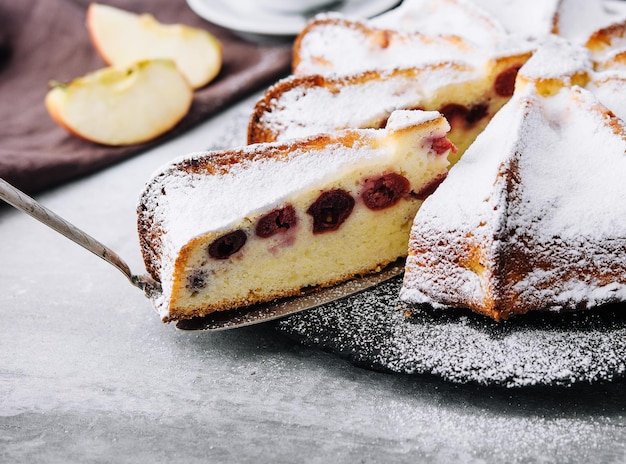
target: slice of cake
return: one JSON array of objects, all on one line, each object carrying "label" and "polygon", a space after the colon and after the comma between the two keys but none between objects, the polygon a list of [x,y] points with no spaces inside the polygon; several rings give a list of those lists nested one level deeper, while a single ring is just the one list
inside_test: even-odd
[{"label": "slice of cake", "polygon": [[445,136],[450,126],[438,112],[398,111],[391,115],[385,129],[348,130],[278,143],[257,144],[227,151],[195,154],[176,161],[160,170],[147,184],[138,208],[138,228],[145,264],[151,275],[162,283],[163,295],[159,304],[163,321],[178,320],[297,294],[307,287],[332,285],[360,274],[375,272],[407,253],[408,234],[415,214],[422,202],[447,175],[447,155],[454,147]]},{"label": "slice of cake", "polygon": [[293,74],[301,75],[320,74],[331,74],[346,75],[376,69],[380,70],[423,66],[428,64],[454,61],[458,63],[480,64],[488,59],[487,50],[457,35],[445,35],[441,34],[429,35],[416,30],[404,32],[399,30],[374,27],[368,22],[353,20],[334,14],[321,15],[310,21],[295,40],[293,50]]},{"label": "slice of cake", "polygon": [[626,125],[586,90],[578,86],[554,85],[557,80],[527,80],[473,144],[434,195],[428,198],[416,216],[412,230],[401,298],[408,303],[437,307],[465,307],[499,320],[534,310],[565,310],[582,309],[606,303],[626,300],[626,204],[623,200],[626,196]]},{"label": "slice of cake", "polygon": [[517,71],[529,59],[536,44],[509,34],[498,21],[470,1],[462,0],[407,0],[397,8],[369,21],[359,21],[336,14],[320,15],[310,21],[296,39],[293,51],[293,75],[270,87],[256,105],[250,120],[248,131],[248,143],[268,142],[347,128],[383,128],[389,115],[395,109],[418,109],[438,111],[445,115],[451,126],[450,138],[459,150],[450,157],[451,164],[455,163],[492,117],[512,95]]},{"label": "slice of cake", "polygon": [[377,128],[384,127],[389,116],[395,109],[417,109],[438,111],[445,115],[451,126],[449,137],[459,150],[450,157],[450,163],[455,163],[467,147],[484,128],[490,119],[512,95],[517,71],[530,58],[529,53],[488,60],[480,66],[473,66],[466,63],[444,62],[417,67],[388,70],[373,70],[345,76],[291,76],[280,81],[268,89],[255,106],[248,129],[248,143],[269,142],[348,128]]}]

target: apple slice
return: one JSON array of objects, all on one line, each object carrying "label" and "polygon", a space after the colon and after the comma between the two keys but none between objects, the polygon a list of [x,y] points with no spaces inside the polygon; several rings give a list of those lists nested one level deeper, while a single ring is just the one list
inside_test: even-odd
[{"label": "apple slice", "polygon": [[86,25],[93,45],[104,61],[113,66],[127,66],[136,61],[158,58],[169,58],[175,61],[180,70],[195,90],[202,87],[215,78],[222,67],[222,45],[216,37],[204,30],[180,24],[168,25],[160,24],[151,14],[137,14],[106,5],[93,3],[88,6],[86,17]]},{"label": "apple slice", "polygon": [[53,120],[73,134],[88,140],[107,145],[125,145],[138,143],[150,140],[174,127],[189,111],[193,96],[193,90],[172,60],[161,59],[138,62],[127,68],[108,67],[75,79],[67,84],[55,84],[45,97],[46,107]]}]

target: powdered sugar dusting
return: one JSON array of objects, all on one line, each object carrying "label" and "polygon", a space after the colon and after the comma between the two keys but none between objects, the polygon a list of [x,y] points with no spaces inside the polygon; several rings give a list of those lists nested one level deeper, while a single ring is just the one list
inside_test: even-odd
[{"label": "powdered sugar dusting", "polygon": [[[482,49],[475,47],[472,43],[457,36],[447,35],[427,35],[416,32],[412,33],[402,33],[394,30],[374,29],[365,29],[365,23],[327,22],[313,23],[302,37],[296,52],[299,58],[294,74],[350,74],[375,69],[381,70],[402,67],[417,67],[446,61],[476,65],[480,65],[488,59],[488,55]],[[328,17],[324,15],[319,21]]]},{"label": "powdered sugar dusting", "polygon": [[[339,173],[354,161],[378,157],[380,153],[370,146],[362,146],[360,150],[349,149],[338,142],[313,156],[303,156],[304,150],[295,149],[289,157],[277,159],[244,160],[231,165],[228,171],[219,175],[195,174],[173,168],[166,169],[165,175],[156,175],[158,185],[165,193],[159,200],[158,206],[155,210],[157,221],[162,224],[172,242],[181,246],[202,231],[227,229],[245,217],[266,208],[271,208],[280,204],[288,194],[301,188],[319,183],[331,173]],[[211,157],[211,153],[196,153],[183,158],[189,160]],[[239,148],[240,153],[252,153],[259,148],[253,146]],[[210,214],[197,214],[209,208]]]},{"label": "powdered sugar dusting", "polygon": [[397,296],[402,280],[398,278],[379,286],[375,289],[286,319],[279,324],[279,329],[303,343],[324,348],[365,367],[409,374],[431,374],[456,383],[473,383],[514,388],[542,385],[569,385],[621,378],[626,374],[626,312],[621,308],[609,307],[591,312],[564,314],[542,313],[503,323],[496,323],[480,316],[461,311],[449,313],[417,312],[411,317],[404,316],[403,310],[408,308]]},{"label": "powdered sugar dusting", "polygon": [[[518,270],[515,279],[516,300],[531,309],[573,309],[626,300],[626,264],[621,252],[626,244],[626,204],[618,199],[626,197],[626,186],[621,180],[626,169],[626,130],[622,121],[611,116],[590,92],[579,87],[565,88],[554,95],[545,97],[538,94],[532,84],[518,90],[510,102],[496,115],[436,192],[426,200],[416,216],[409,249],[423,250],[408,257],[408,270],[401,296],[405,301],[422,304],[483,307],[503,276],[496,265],[498,253],[509,255],[522,254],[532,264]],[[481,265],[465,263],[466,250],[473,246],[481,247]]]},{"label": "powdered sugar dusting", "polygon": [[[461,160],[451,171],[446,182],[424,204],[419,214],[432,220],[438,230],[444,230],[481,222],[489,219],[495,200],[494,184],[500,175],[499,170],[508,157],[519,153],[519,170],[523,183],[519,185],[519,211],[509,211],[508,223],[524,228],[532,225],[531,218],[541,217],[541,226],[532,232],[539,241],[555,236],[570,238],[582,235],[600,240],[609,237],[618,237],[626,228],[626,203],[609,199],[626,198],[626,184],[620,181],[626,171],[626,141],[607,124],[607,119],[594,96],[583,88],[564,89],[553,97],[543,98],[534,94],[530,86],[527,91],[516,95],[494,118]],[[617,127],[624,127],[616,119]]]},{"label": "powdered sugar dusting", "polygon": [[554,14],[558,6],[559,0],[528,0],[523,2],[515,0],[473,0],[479,5],[497,18],[510,33],[529,39],[536,39],[544,36],[550,33],[553,25]]},{"label": "powdered sugar dusting", "polygon": [[626,14],[618,9],[610,8],[608,2],[602,1],[574,0],[561,0],[557,11],[556,32],[560,35],[576,43],[584,43],[594,31],[626,19]]},{"label": "powdered sugar dusting", "polygon": [[508,33],[501,23],[474,2],[462,0],[405,0],[399,7],[369,21],[374,25],[407,32],[416,31],[433,36],[447,32],[462,37],[470,42],[491,48],[495,42],[502,40]]},{"label": "powdered sugar dusting", "polygon": [[295,65],[293,74],[331,74],[346,75],[375,69],[380,70],[424,66],[428,64],[450,62],[480,67],[494,58],[526,53],[533,49],[535,45],[524,39],[508,33],[496,19],[471,2],[456,0],[406,0],[397,8],[369,21],[359,21],[349,20],[338,14],[323,14],[316,17],[299,37],[294,48]]},{"label": "powdered sugar dusting", "polygon": [[422,111],[400,110],[396,110],[389,117],[386,127],[396,130],[400,130],[414,126],[417,124],[423,124],[430,121],[434,121],[440,117],[440,113],[435,111]]},{"label": "powdered sugar dusting", "polygon": [[621,120],[626,120],[626,93],[624,90],[626,87],[626,73],[621,73],[605,72],[600,75],[594,76],[594,80],[586,87],[589,90],[597,97],[600,102],[616,114]]},{"label": "powdered sugar dusting", "polygon": [[[551,211],[542,211],[542,221],[533,233],[541,234],[539,239],[557,236],[567,240],[583,236],[599,241],[618,238],[626,231],[626,203],[617,199],[626,198],[626,184],[623,180],[626,169],[626,143],[623,124],[615,119],[615,128],[607,126],[607,120],[594,96],[583,89],[576,88],[572,91],[563,91],[551,98],[542,106],[543,114],[538,111],[529,112],[527,129],[523,135],[523,150],[529,155],[520,157],[520,170],[523,174],[524,185],[520,192],[520,214],[509,219],[519,221],[518,226],[528,223],[522,218],[540,213],[531,211],[532,205],[546,205]],[[555,175],[558,171],[558,187],[555,183]],[[532,152],[546,154],[532,156]],[[541,105],[537,100],[530,104]],[[620,133],[614,133],[619,127]]]},{"label": "powdered sugar dusting", "polygon": [[331,80],[329,85],[310,86],[306,81],[296,81],[296,85],[286,90],[270,102],[273,107],[262,114],[260,125],[274,129],[280,135],[280,139],[296,138],[333,129],[343,129],[349,127],[370,127],[373,121],[384,120],[394,109],[407,108],[420,108],[427,95],[432,95],[434,89],[440,89],[450,84],[479,79],[482,73],[472,67],[458,66],[450,63],[445,65],[424,68],[423,70],[412,69],[383,72],[374,76],[368,75],[357,75],[357,80]]},{"label": "powdered sugar dusting", "polygon": [[571,0],[528,0],[524,1],[510,0],[472,0],[501,23],[508,32],[518,37],[533,40],[540,39],[552,33],[556,33],[576,43],[582,44],[592,32],[602,27],[621,21],[626,18],[626,10],[614,7],[607,1]]},{"label": "powdered sugar dusting", "polygon": [[572,85],[571,78],[577,74],[590,72],[593,68],[590,51],[583,47],[558,36],[553,35],[542,38],[536,50],[532,56],[519,71],[519,76],[532,81],[540,79],[559,79],[566,85]]}]

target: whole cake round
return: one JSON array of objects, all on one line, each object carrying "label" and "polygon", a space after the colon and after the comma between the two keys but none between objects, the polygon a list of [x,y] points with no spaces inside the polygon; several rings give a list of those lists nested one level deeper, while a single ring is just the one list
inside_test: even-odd
[{"label": "whole cake round", "polygon": [[[250,118],[247,135],[250,146],[188,157],[165,168],[152,179],[141,200],[139,226],[146,265],[166,289],[160,307],[164,320],[182,319],[300,292],[303,287],[333,284],[366,272],[375,272],[396,257],[409,254],[401,290],[402,306],[417,315],[421,308],[467,308],[498,321],[537,310],[583,309],[626,299],[626,266],[621,254],[626,238],[620,178],[624,167],[626,100],[625,93],[626,9],[613,0],[509,1],[504,4],[490,0],[407,0],[399,7],[369,22],[328,13],[314,18],[295,41],[293,74],[271,86],[257,102]],[[420,135],[412,143],[396,141],[412,125],[398,122],[417,117]],[[402,164],[393,153],[400,144],[414,157]],[[409,174],[412,163],[430,166],[415,181]],[[437,137],[424,133],[426,122],[437,127]],[[316,269],[315,279],[300,279],[305,269]],[[369,263],[342,271],[345,262]],[[389,238],[388,225],[402,233]],[[313,170],[304,161],[318,160]],[[351,165],[342,165],[347,152]]]}]

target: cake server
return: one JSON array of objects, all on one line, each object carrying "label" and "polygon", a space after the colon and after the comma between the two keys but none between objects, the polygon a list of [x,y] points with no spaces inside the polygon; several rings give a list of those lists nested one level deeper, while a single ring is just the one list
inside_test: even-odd
[{"label": "cake server", "polygon": [[0,198],[9,204],[34,218],[98,256],[121,271],[133,285],[140,289],[151,299],[161,293],[161,284],[148,275],[134,275],[125,261],[116,253],[72,224],[4,180],[0,177]]},{"label": "cake server", "polygon": [[[329,303],[365,290],[401,274],[404,269],[404,260],[399,260],[378,273],[360,277],[335,286],[312,290],[301,296],[277,300],[249,307],[217,312],[205,316],[177,322],[177,328],[181,330],[199,330],[212,331],[230,329],[256,324],[280,318]],[[134,274],[126,262],[115,252],[9,183],[0,177],[0,199],[20,210],[96,255],[122,272],[131,284],[143,291],[156,307],[161,291],[160,283],[147,274]]]}]

